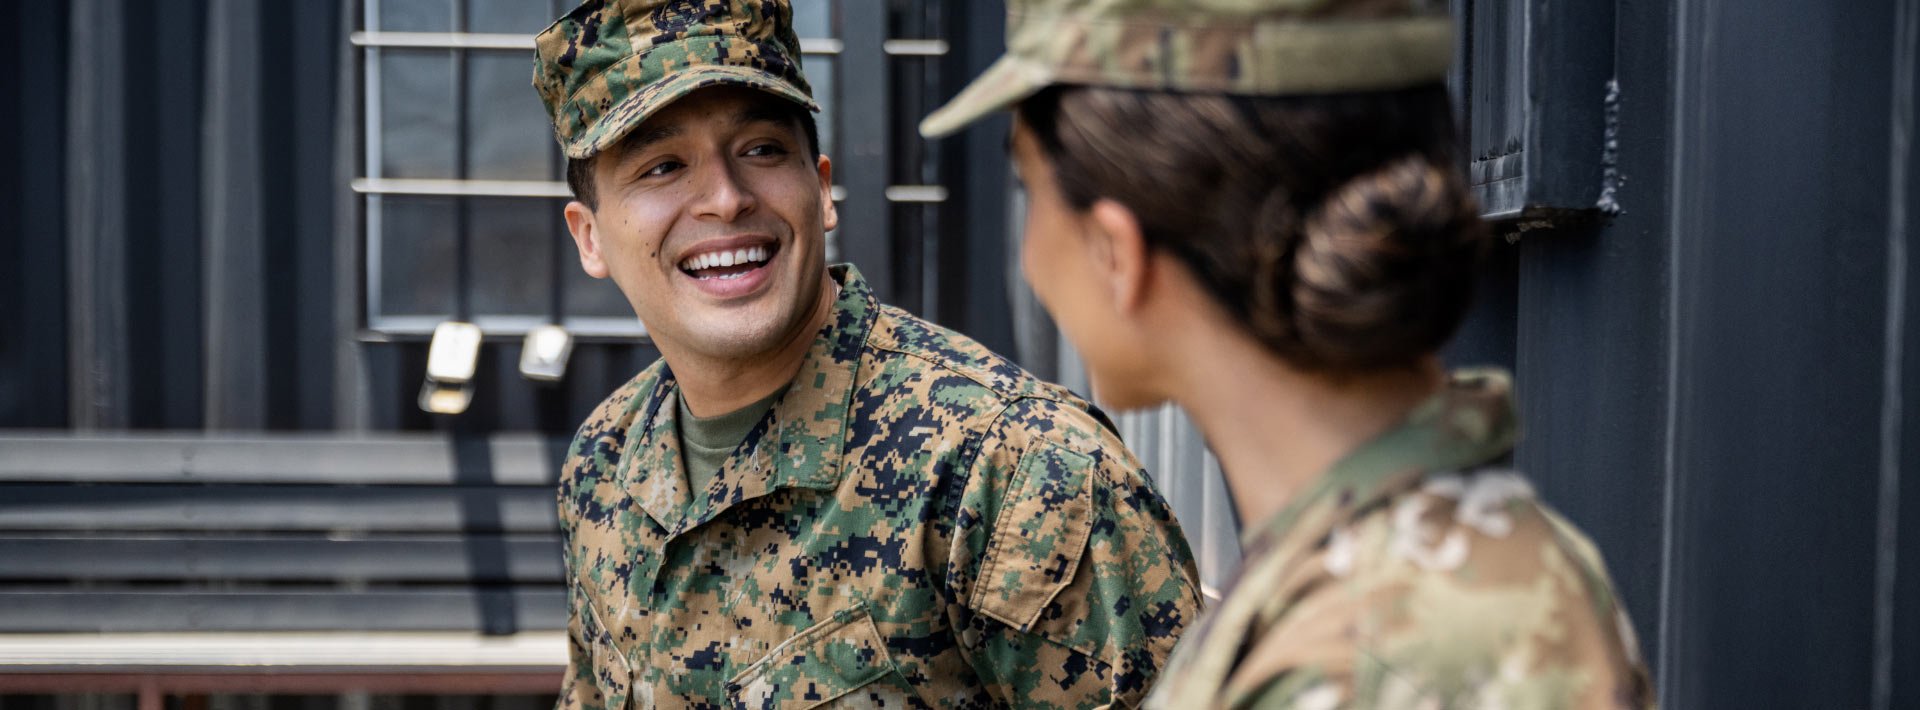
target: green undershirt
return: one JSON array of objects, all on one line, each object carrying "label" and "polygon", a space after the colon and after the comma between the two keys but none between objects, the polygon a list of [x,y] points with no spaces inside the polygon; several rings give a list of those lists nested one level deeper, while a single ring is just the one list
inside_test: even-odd
[{"label": "green undershirt", "polygon": [[689,411],[683,395],[678,402],[678,420],[681,449],[690,486],[689,491],[696,497],[702,495],[727,459],[787,388],[783,386],[765,398],[731,412],[710,417],[696,417]]}]

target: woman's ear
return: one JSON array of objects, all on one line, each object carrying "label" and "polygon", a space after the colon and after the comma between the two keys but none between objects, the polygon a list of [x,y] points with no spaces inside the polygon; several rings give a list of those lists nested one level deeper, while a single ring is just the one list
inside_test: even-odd
[{"label": "woman's ear", "polygon": [[1131,210],[1115,200],[1102,198],[1089,207],[1089,217],[1096,228],[1105,236],[1107,244],[1106,274],[1114,307],[1122,314],[1131,314],[1137,311],[1146,295],[1150,264],[1144,237],[1137,219]]}]

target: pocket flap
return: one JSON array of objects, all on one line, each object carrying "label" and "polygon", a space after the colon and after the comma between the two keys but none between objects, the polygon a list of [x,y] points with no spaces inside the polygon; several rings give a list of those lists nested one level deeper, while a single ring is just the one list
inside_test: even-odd
[{"label": "pocket flap", "polygon": [[607,710],[626,710],[632,690],[632,676],[629,666],[609,636],[603,636],[592,646],[591,655],[592,690],[599,697],[584,699],[582,706]]},{"label": "pocket flap", "polygon": [[1093,458],[1049,443],[1037,443],[1020,460],[1008,494],[1000,509],[971,603],[976,610],[1026,632],[1062,588],[1071,582],[1090,537],[1092,512]]},{"label": "pocket flap", "polygon": [[882,638],[863,604],[836,613],[833,618],[819,623],[777,646],[764,658],[743,670],[729,682],[728,687],[735,708],[798,710],[817,707],[881,678],[894,668]]}]

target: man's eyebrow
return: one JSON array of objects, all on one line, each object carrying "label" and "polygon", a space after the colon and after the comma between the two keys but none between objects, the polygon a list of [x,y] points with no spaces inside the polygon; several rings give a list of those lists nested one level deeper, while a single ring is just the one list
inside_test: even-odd
[{"label": "man's eyebrow", "polygon": [[680,125],[670,124],[645,129],[630,136],[626,141],[622,151],[624,155],[631,156],[639,153],[654,144],[679,136],[684,132]]},{"label": "man's eyebrow", "polygon": [[753,123],[769,123],[791,128],[790,121],[791,117],[789,113],[772,106],[762,104],[748,107],[736,113],[733,119],[736,126],[742,126]]},{"label": "man's eyebrow", "polygon": [[[680,124],[669,124],[644,129],[632,134],[623,141],[622,156],[634,156],[644,151],[652,145],[680,136],[685,132]],[[771,106],[760,105],[747,108],[736,113],[732,118],[732,122],[737,126],[763,122],[786,126],[790,118],[789,114]]]}]

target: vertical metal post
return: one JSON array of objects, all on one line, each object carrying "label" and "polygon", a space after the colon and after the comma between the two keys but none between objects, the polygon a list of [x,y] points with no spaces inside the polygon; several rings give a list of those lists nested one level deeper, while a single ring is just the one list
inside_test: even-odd
[{"label": "vertical metal post", "polygon": [[[1910,458],[1905,458],[1903,431],[1910,429],[1907,403],[1909,312],[1913,223],[1912,204],[1917,201],[1913,187],[1914,140],[1920,125],[1920,113],[1916,113],[1916,65],[1920,63],[1920,0],[1898,0],[1894,10],[1890,108],[1887,243],[1888,280],[1884,334],[1884,348],[1877,517],[1873,665],[1870,707],[1877,710],[1899,707],[1896,666],[1900,596],[1898,592],[1901,535],[1901,477]],[[1905,544],[1916,545],[1910,537]]]},{"label": "vertical metal post", "polygon": [[[949,200],[939,206],[942,239],[948,242],[941,250],[946,302],[943,314],[958,314],[956,327],[997,352],[1014,357],[1022,365],[1046,378],[1056,371],[1053,333],[1036,311],[1019,311],[1014,303],[1030,303],[1014,257],[1020,224],[1010,218],[1012,189],[1006,151],[1009,120],[1004,114],[989,117],[976,125],[931,147],[939,153],[944,182],[950,186]],[[952,2],[946,5],[948,20],[944,22],[952,51],[940,59],[939,88],[934,103],[945,103],[1004,51],[1004,9],[996,3]],[[956,269],[963,269],[963,278],[955,278]],[[1015,293],[1025,297],[1016,302]]]},{"label": "vertical metal post", "polygon": [[68,42],[69,104],[67,134],[69,165],[67,198],[69,291],[68,311],[72,422],[75,430],[122,429],[128,425],[128,345],[126,333],[126,189],[123,157],[126,152],[125,108],[126,57],[123,3],[118,0],[76,0],[71,6],[72,28],[87,28],[89,42]]},{"label": "vertical metal post", "polygon": [[[332,265],[333,310],[331,331],[333,339],[333,423],[336,430],[356,433],[369,427],[369,388],[367,370],[357,335],[364,307],[361,296],[363,289],[361,251],[364,212],[359,197],[347,188],[361,161],[355,128],[362,102],[357,79],[363,61],[361,50],[349,49],[340,53],[335,91],[334,178]],[[360,0],[338,0],[342,28],[358,28]],[[366,166],[367,174],[375,174],[376,165]]]},{"label": "vertical metal post", "polygon": [[67,248],[65,210],[67,163],[65,142],[47,140],[67,129],[64,98],[75,89],[61,72],[29,71],[35,57],[58,57],[67,44],[69,7],[21,2],[0,13],[14,24],[12,55],[22,71],[0,81],[19,104],[0,121],[10,128],[2,134],[17,160],[4,168],[5,198],[13,200],[0,223],[17,234],[1,251],[16,260],[0,268],[15,280],[13,302],[0,305],[0,340],[11,345],[0,349],[0,396],[0,421],[11,427],[55,428],[69,425],[71,377],[69,373],[68,314],[61,304],[69,297],[65,269]]},{"label": "vertical metal post", "polygon": [[141,680],[137,696],[137,710],[164,710],[164,695],[161,690],[157,679],[149,676]]},{"label": "vertical metal post", "polygon": [[300,429],[329,429],[333,423],[334,394],[343,384],[335,379],[332,318],[335,283],[332,240],[334,234],[333,191],[346,183],[334,183],[332,137],[336,127],[334,79],[339,55],[352,51],[338,39],[348,33],[333,3],[310,2],[265,5],[270,21],[277,18],[286,37],[287,76],[273,85],[283,87],[289,124],[285,134],[295,144],[287,150],[294,162],[274,166],[290,195],[284,212],[273,216],[276,231],[291,236],[292,243],[281,242],[282,263],[291,265],[291,297],[276,317],[287,320],[275,359],[299,375],[280,381],[277,390],[293,400],[285,403],[269,399],[269,426],[288,424]]},{"label": "vertical metal post", "polygon": [[260,128],[261,69],[260,7],[255,0],[211,0],[208,8],[207,71],[204,113],[207,127],[203,149],[203,204],[206,233],[206,425],[213,429],[261,429],[266,421],[265,263],[261,160],[265,149]]},{"label": "vertical metal post", "polygon": [[858,265],[874,293],[883,302],[897,298],[891,208],[884,195],[890,179],[889,61],[882,48],[888,32],[888,4],[882,0],[842,0],[838,9],[843,49],[838,65],[841,70],[841,103],[835,112],[841,123],[838,134],[841,154],[836,157],[836,181],[846,188],[846,199],[839,204],[841,251],[843,258]]},{"label": "vertical metal post", "polygon": [[[453,198],[453,232],[455,243],[455,270],[454,319],[471,322],[475,317],[472,304],[473,274],[469,211],[469,197],[457,196]],[[454,113],[454,142],[455,180],[464,180],[469,177],[470,129],[467,52],[461,49],[449,49],[451,71],[452,97],[450,110]],[[451,29],[456,33],[465,33],[468,25],[464,2],[453,2]]]}]

